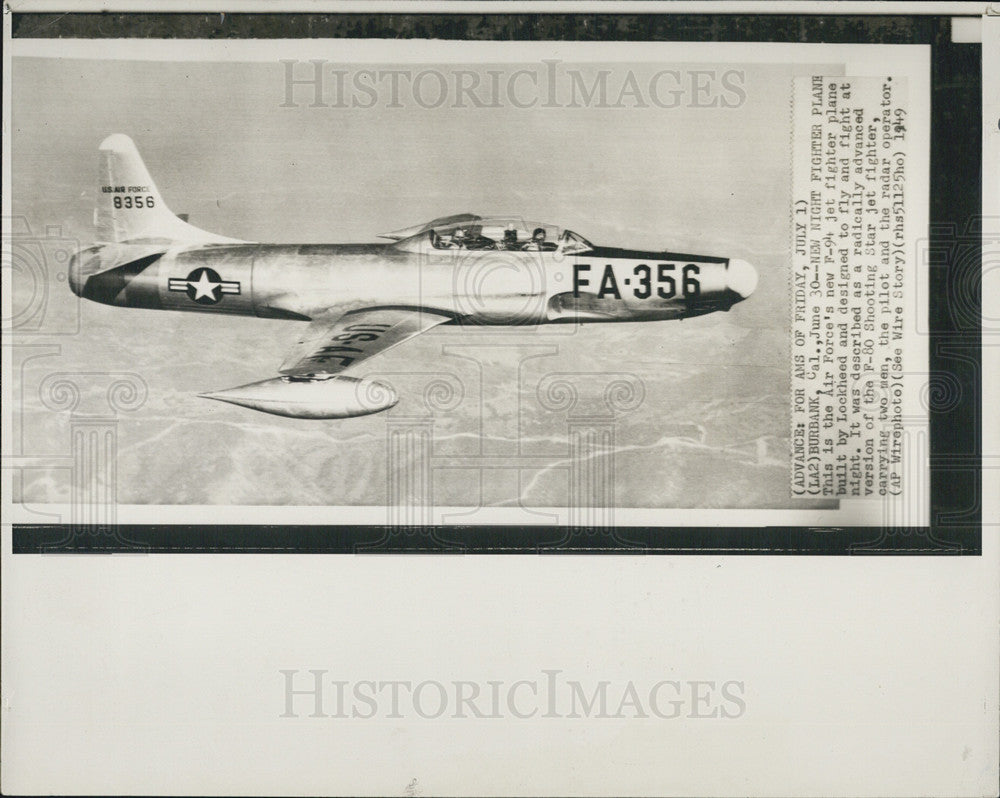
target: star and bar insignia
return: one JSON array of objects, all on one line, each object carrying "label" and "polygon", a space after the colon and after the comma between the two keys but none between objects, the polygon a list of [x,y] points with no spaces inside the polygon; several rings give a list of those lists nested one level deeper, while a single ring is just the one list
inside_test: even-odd
[{"label": "star and bar insignia", "polygon": [[239,282],[222,280],[219,274],[211,268],[201,267],[191,272],[186,278],[169,278],[168,287],[169,291],[186,292],[191,300],[200,304],[217,304],[225,294],[237,295],[241,293]]}]

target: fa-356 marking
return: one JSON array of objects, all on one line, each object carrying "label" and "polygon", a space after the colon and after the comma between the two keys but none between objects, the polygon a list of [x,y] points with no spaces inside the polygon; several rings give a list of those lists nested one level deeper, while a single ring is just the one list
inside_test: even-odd
[{"label": "fa-356 marking", "polygon": [[346,374],[365,360],[435,326],[453,324],[521,325],[528,324],[676,320],[729,309],[754,293],[758,275],[746,260],[667,252],[651,252],[597,246],[572,231],[514,218],[459,214],[382,235],[389,244],[294,245],[250,243],[212,234],[194,227],[168,210],[130,138],[116,133],[99,147],[100,177],[96,217],[100,243],[77,252],[70,265],[70,286],[78,296],[121,307],[180,310],[299,320],[309,324],[274,378],[204,396],[272,413],[301,418],[340,418],[377,412],[397,403],[393,389]]},{"label": "fa-356 marking", "polygon": [[[642,300],[653,298],[672,299],[678,296],[694,299],[700,297],[700,283],[699,278],[701,267],[696,263],[681,264],[673,263],[658,263],[652,266],[645,263],[632,264],[632,260],[615,264],[605,263],[597,292],[597,298],[611,297],[622,300],[621,282],[627,292],[631,285],[631,294],[634,298]],[[574,265],[573,294],[579,298],[581,290],[591,286],[591,279],[584,275],[592,270],[590,263],[578,263]],[[631,275],[616,279],[616,264],[620,274],[631,267]]]}]

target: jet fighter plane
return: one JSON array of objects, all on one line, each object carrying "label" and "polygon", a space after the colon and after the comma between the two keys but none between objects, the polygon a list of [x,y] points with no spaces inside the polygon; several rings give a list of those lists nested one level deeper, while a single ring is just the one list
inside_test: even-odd
[{"label": "jet fighter plane", "polygon": [[115,133],[99,145],[99,181],[95,221],[100,240],[72,257],[68,278],[73,292],[88,300],[123,307],[215,313],[295,320],[306,323],[306,329],[273,378],[201,396],[283,416],[312,419],[346,418],[386,410],[399,400],[391,387],[351,376],[368,359],[438,325],[536,325],[552,323],[631,322],[681,319],[729,309],[752,295],[758,280],[754,267],[744,259],[600,247],[571,231],[518,218],[462,213],[381,235],[390,243],[304,245],[255,243],[209,234],[169,211],[130,137]]}]

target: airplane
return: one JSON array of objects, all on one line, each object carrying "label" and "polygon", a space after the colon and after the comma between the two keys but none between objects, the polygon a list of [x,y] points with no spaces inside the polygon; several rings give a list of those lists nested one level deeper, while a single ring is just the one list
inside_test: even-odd
[{"label": "airplane", "polygon": [[399,402],[392,387],[349,375],[369,358],[439,325],[523,325],[674,320],[727,310],[751,296],[759,282],[757,272],[747,260],[667,252],[640,251],[594,245],[575,232],[514,217],[457,214],[381,235],[388,243],[334,244],[264,244],[233,239],[201,230],[169,211],[130,137],[115,133],[99,144],[99,183],[94,219],[99,241],[72,256],[69,272],[69,286],[77,296],[111,306],[227,314],[307,322],[305,330],[278,370],[277,377],[200,396],[277,415],[303,419],[339,419],[383,411]]}]

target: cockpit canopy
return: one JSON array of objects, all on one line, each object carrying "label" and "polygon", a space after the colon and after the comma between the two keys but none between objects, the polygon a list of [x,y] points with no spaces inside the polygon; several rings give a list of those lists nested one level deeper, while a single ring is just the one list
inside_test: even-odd
[{"label": "cockpit canopy", "polygon": [[[428,241],[432,249],[501,250],[557,252],[568,254],[587,252],[593,247],[586,239],[575,233],[550,224],[527,221],[516,217],[477,217],[470,214],[436,220],[422,227],[409,228],[386,236],[400,239],[398,246],[403,249],[425,248]],[[404,237],[401,233],[410,234]]]}]

